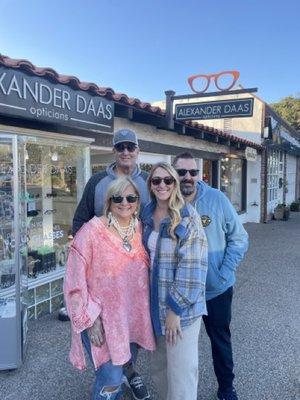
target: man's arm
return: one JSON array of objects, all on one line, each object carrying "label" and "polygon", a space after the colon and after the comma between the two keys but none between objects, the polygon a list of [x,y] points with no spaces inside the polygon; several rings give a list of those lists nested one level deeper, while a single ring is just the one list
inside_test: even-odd
[{"label": "man's arm", "polygon": [[226,247],[224,257],[220,271],[220,274],[225,281],[231,273],[236,270],[237,267],[243,258],[248,248],[248,235],[244,228],[236,211],[226,196],[223,193],[221,199],[221,205],[223,212],[224,219],[223,220],[223,228],[225,233],[227,246]]}]

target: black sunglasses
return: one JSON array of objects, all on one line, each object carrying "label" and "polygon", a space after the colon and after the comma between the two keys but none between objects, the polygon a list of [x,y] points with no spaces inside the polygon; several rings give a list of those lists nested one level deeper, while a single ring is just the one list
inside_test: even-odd
[{"label": "black sunglasses", "polygon": [[139,196],[135,195],[122,196],[120,195],[113,195],[111,198],[112,202],[118,204],[122,203],[124,198],[125,197],[128,203],[135,203],[139,198]]},{"label": "black sunglasses", "polygon": [[186,176],[187,172],[189,172],[189,174],[193,177],[197,176],[199,172],[199,169],[176,169],[177,172],[180,177]]},{"label": "black sunglasses", "polygon": [[118,143],[113,147],[115,148],[117,152],[124,152],[125,148],[126,149],[130,152],[134,152],[136,150],[137,146],[133,143],[129,142],[130,143],[123,142],[122,143]]},{"label": "black sunglasses", "polygon": [[173,177],[169,176],[170,177],[165,177],[163,178],[159,177],[155,177],[151,178],[151,182],[154,186],[158,186],[163,181],[165,185],[170,185],[174,183],[175,181],[175,179]]}]

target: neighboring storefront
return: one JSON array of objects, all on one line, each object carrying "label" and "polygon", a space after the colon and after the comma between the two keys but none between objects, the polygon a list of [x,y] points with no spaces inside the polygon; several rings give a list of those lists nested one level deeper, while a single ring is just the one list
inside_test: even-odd
[{"label": "neighboring storefront", "polygon": [[[299,199],[300,166],[300,134],[274,112],[271,107],[258,97],[250,93],[221,95],[211,98],[207,92],[205,97],[199,97],[191,99],[174,100],[174,113],[178,113],[178,109],[183,114],[201,115],[202,120],[197,119],[198,123],[202,122],[229,135],[233,135],[261,146],[263,150],[257,153],[254,146],[247,146],[244,153],[239,155],[226,154],[220,161],[220,188],[229,198],[241,216],[242,222],[266,222],[272,218],[276,206],[283,203],[288,205]],[[241,111],[251,107],[252,111],[251,115],[236,116],[229,118],[217,114],[220,110],[225,113],[234,110],[232,114],[236,114],[240,107]],[[210,179],[211,172],[211,166],[206,164],[204,179]],[[154,104],[165,108],[165,100]]]},{"label": "neighboring storefront", "polygon": [[[108,88],[99,88],[95,84],[83,83],[73,77],[59,75],[51,69],[37,68],[27,61],[20,61],[0,56],[0,278],[0,324],[7,337],[7,342],[1,344],[1,348],[16,348],[16,358],[21,358],[26,342],[27,318],[36,318],[60,308],[63,302],[62,288],[65,266],[71,235],[72,218],[77,204],[81,197],[85,184],[92,173],[104,169],[113,159],[111,150],[113,131],[123,127],[133,128],[138,134],[140,146],[140,166],[147,171],[156,162],[163,159],[170,162],[175,155],[183,151],[192,151],[197,159],[201,175],[210,185],[221,188],[233,199],[237,210],[243,214],[248,206],[249,198],[247,194],[248,182],[256,177],[256,171],[252,172],[245,160],[245,150],[250,147],[258,154],[261,150],[261,146],[251,141],[242,139],[208,127],[191,124],[179,124],[171,131],[166,129],[165,113],[161,109],[117,93]],[[18,363],[11,360],[3,363],[12,367]],[[0,369],[5,367],[0,359]],[[17,335],[21,335],[17,344]]]}]

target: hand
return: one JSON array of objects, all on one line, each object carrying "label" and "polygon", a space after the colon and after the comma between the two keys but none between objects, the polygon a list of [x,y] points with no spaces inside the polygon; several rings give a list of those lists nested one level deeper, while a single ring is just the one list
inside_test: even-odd
[{"label": "hand", "polygon": [[91,327],[87,329],[89,338],[91,342],[94,346],[101,347],[105,342],[105,335],[103,326],[101,318],[100,319],[100,315],[95,321],[92,327]]},{"label": "hand", "polygon": [[180,316],[176,315],[172,310],[169,310],[166,319],[165,327],[166,333],[166,340],[169,345],[176,345],[178,338],[178,336],[181,340],[183,338],[180,324]]}]

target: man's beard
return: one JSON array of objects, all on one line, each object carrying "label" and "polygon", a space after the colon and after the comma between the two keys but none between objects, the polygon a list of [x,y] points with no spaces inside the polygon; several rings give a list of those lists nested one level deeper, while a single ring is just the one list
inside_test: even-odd
[{"label": "man's beard", "polygon": [[[194,181],[182,181],[180,184],[180,188],[181,192],[184,197],[187,197],[194,193],[196,189],[196,185]],[[187,183],[191,184],[187,186],[186,185]]]}]

